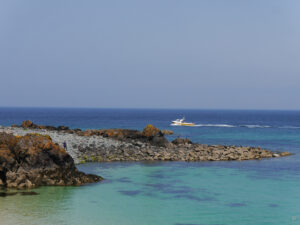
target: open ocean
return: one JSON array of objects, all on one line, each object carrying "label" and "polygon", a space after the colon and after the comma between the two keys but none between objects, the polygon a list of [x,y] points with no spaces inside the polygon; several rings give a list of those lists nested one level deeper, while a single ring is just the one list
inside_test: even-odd
[{"label": "open ocean", "polygon": [[[279,225],[300,224],[300,111],[217,110],[194,110],[122,109],[16,108],[0,108],[0,125],[5,126],[16,124],[28,119],[38,124],[49,125],[65,125],[73,128],[92,129],[103,128],[119,128],[142,129],[148,124],[152,124],[161,129],[169,129],[175,131],[170,139],[180,136],[189,138],[193,141],[205,144],[213,144],[257,146],[274,150],[289,151],[296,154],[289,157],[237,162],[238,161],[214,162],[136,162],[92,163],[79,165],[78,168],[84,172],[93,173],[103,176],[106,180],[101,183],[77,187],[45,187],[34,189],[40,195],[30,196],[17,195],[0,198],[0,225],[38,225],[43,224],[90,225],[94,224],[107,225],[263,225]],[[197,123],[196,127],[178,127],[170,126],[171,121],[183,117],[189,122]]]}]

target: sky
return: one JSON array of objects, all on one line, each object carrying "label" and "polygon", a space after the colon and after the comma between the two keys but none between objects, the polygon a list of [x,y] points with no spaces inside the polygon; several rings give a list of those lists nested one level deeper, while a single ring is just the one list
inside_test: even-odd
[{"label": "sky", "polygon": [[225,0],[150,0],[103,1],[97,0],[53,0],[49,1],[31,0],[1,0],[0,8],[0,106],[41,107],[88,107],[111,108],[188,108],[213,109],[300,109],[300,1],[296,0]]}]

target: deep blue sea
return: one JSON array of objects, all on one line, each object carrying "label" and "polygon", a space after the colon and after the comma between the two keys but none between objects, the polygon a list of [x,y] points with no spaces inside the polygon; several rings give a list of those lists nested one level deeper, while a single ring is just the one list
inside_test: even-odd
[{"label": "deep blue sea", "polygon": [[[222,225],[272,224],[276,225],[300,224],[300,111],[221,110],[190,110],[174,109],[170,110],[148,109],[97,109],[19,108],[0,108],[0,125],[5,126],[16,124],[28,119],[38,124],[53,125],[64,125],[74,128],[90,129],[107,128],[119,128],[142,129],[148,124],[152,124],[161,129],[169,129],[175,131],[170,139],[180,136],[189,138],[193,141],[205,144],[215,144],[257,146],[274,150],[289,151],[296,154],[289,157],[237,162],[159,162],[149,163],[145,162],[103,163],[95,163],[78,165],[79,169],[86,172],[99,174],[105,178],[105,182],[81,187],[43,187],[35,190],[40,195],[32,196],[12,196],[0,199],[0,224],[84,224],[121,225]],[[178,127],[170,126],[171,121],[183,117],[189,122],[197,123],[195,127]]]}]

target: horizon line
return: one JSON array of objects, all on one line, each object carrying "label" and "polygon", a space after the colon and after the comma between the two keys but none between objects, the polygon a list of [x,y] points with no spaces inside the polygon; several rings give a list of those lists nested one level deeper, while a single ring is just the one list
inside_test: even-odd
[{"label": "horizon line", "polygon": [[0,108],[20,108],[45,109],[116,109],[141,110],[222,110],[227,111],[225,110],[231,111],[229,110],[244,111],[300,111],[300,109],[278,109],[274,108],[274,109],[251,108],[247,109],[239,108],[177,108],[173,107],[167,108],[151,107],[153,108],[147,107],[96,107],[76,106],[27,106],[0,106]]}]

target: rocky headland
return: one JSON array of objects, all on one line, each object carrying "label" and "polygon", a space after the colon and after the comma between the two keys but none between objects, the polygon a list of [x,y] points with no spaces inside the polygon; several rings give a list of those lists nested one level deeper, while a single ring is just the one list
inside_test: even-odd
[{"label": "rocky headland", "polygon": [[64,186],[79,185],[101,181],[102,179],[100,176],[87,174],[78,171],[71,156],[61,147],[58,144],[54,143],[48,135],[42,135],[37,133],[33,134],[27,134],[24,136],[17,136],[4,132],[0,132],[0,187],[7,188],[16,188],[20,189],[25,188],[31,188],[41,186],[49,185]]},{"label": "rocky headland", "polygon": [[32,133],[43,135],[47,135],[55,143],[62,147],[64,142],[67,144],[67,151],[75,161],[75,163],[92,162],[129,161],[142,161],[146,160],[151,161],[155,160],[166,161],[205,161],[248,160],[287,156],[291,154],[287,152],[275,152],[257,147],[249,147],[199,144],[200,143],[193,143],[188,139],[177,138],[171,142],[166,139],[165,135],[173,133],[167,130],[162,131],[152,125],[147,125],[143,131],[124,129],[107,129],[91,130],[71,129],[65,126],[60,126],[56,127],[52,126],[37,125],[30,121],[25,121],[20,125],[14,125],[10,127],[1,127],[0,131],[16,135],[24,135]]}]

